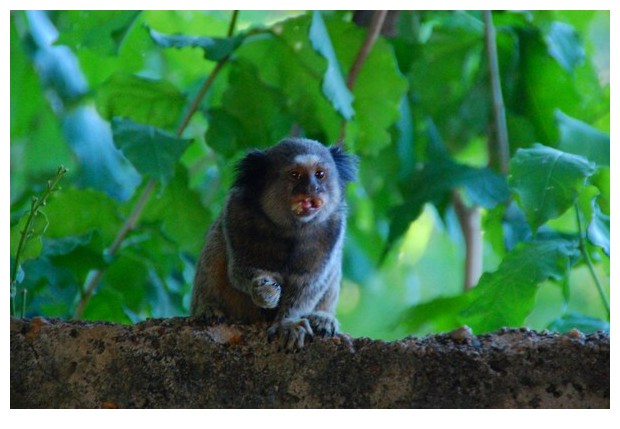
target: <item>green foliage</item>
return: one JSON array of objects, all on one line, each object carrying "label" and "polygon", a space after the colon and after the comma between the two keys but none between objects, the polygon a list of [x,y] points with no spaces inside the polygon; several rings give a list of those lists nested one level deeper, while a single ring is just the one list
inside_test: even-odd
[{"label": "green foliage", "polygon": [[[83,318],[130,323],[149,317],[187,316],[194,269],[206,231],[220,211],[234,172],[234,164],[250,147],[264,148],[293,133],[332,144],[342,137],[348,149],[360,156],[360,181],[348,187],[349,225],[343,265],[345,274],[338,313],[344,330],[352,334],[388,338],[450,330],[467,323],[477,334],[508,326],[590,331],[609,328],[609,314],[605,307],[609,289],[610,220],[609,11],[494,11],[497,51],[509,140],[510,170],[506,177],[495,170],[493,110],[484,24],[480,11],[400,11],[393,37],[378,37],[350,90],[346,78],[366,39],[367,29],[354,24],[348,11],[239,11],[235,30],[229,35],[231,11],[18,11],[11,14],[11,293],[13,310],[24,307],[27,315],[70,317],[84,304]],[[463,291],[464,237],[453,202],[456,194],[469,207],[480,207],[484,273],[473,290]],[[31,196],[45,193],[44,184],[60,164],[70,167],[63,189],[32,214]],[[88,289],[99,271],[101,280]]]},{"label": "green foliage", "polygon": [[187,102],[179,91],[170,83],[166,81],[158,81],[124,73],[115,73],[98,88],[96,102],[99,113],[105,118],[109,120],[115,117],[124,117],[143,124],[148,124],[166,129],[176,125],[180,115]]},{"label": "green foliage", "polygon": [[558,217],[574,204],[578,196],[584,188],[586,179],[594,172],[594,165],[581,157],[572,155],[540,145],[536,145],[530,149],[520,149],[513,158],[511,162],[511,185],[517,195],[521,207],[524,211],[534,233],[542,225],[549,220]]},{"label": "green foliage", "polygon": [[154,127],[138,124],[128,119],[113,118],[112,125],[114,143],[133,164],[142,175],[165,183],[173,176],[175,167],[181,156],[191,141],[187,139],[181,139]]}]

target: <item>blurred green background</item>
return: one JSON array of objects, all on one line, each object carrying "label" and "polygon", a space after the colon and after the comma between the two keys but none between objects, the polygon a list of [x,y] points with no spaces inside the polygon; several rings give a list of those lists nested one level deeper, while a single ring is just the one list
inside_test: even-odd
[{"label": "blurred green background", "polygon": [[[302,135],[331,145],[343,137],[347,149],[360,157],[360,180],[347,189],[350,213],[338,314],[343,330],[353,335],[387,339],[445,331],[467,324],[478,334],[506,326],[592,331],[609,328],[609,132],[610,126],[609,11],[493,11],[491,27],[480,11],[402,11],[388,14],[382,31],[351,86],[345,81],[369,33],[369,14],[346,11],[11,11],[11,312],[17,316],[46,316],[132,323],[150,317],[187,316],[194,268],[207,228],[219,213],[234,175],[234,165],[249,148],[265,148],[290,135]],[[477,263],[485,275],[465,287],[466,234],[479,246]],[[502,169],[497,143],[498,121],[507,123],[508,169]],[[498,120],[494,107],[491,77],[501,80],[504,109]],[[136,228],[114,241],[135,212]],[[495,51],[484,39],[494,29]],[[488,70],[497,53],[498,76]],[[467,213],[475,228],[464,226],[462,214]]]}]

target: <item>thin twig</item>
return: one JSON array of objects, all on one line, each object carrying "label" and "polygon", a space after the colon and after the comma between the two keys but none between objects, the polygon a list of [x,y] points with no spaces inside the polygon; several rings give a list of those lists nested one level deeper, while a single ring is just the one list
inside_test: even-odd
[{"label": "thin twig", "polygon": [[[108,256],[114,256],[120,247],[127,235],[135,228],[142,213],[154,191],[157,183],[155,180],[151,179],[146,185],[126,221],[119,231],[113,243],[107,251]],[[230,54],[218,61],[218,62],[205,81],[199,90],[190,106],[184,116],[176,132],[176,136],[180,137],[187,127],[192,117],[199,107],[201,102],[225,64],[229,61]],[[90,279],[85,288],[74,314],[75,319],[81,318],[85,309],[102,277],[105,272],[105,268],[91,272]],[[238,16],[238,10],[233,11],[227,34],[228,37],[232,36]]]},{"label": "thin twig", "polygon": [[[15,291],[17,280],[17,275],[21,261],[23,251],[27,241],[31,238],[31,226],[34,219],[37,215],[41,207],[46,205],[47,199],[53,192],[58,183],[67,172],[68,170],[63,166],[59,166],[55,175],[52,179],[48,181],[46,189],[40,197],[33,197],[29,214],[23,229],[20,232],[20,239],[16,250],[14,263],[10,277],[12,315],[16,315],[15,302],[15,297],[13,291]],[[25,303],[23,306],[22,313],[25,313]]]},{"label": "thin twig", "polygon": [[485,27],[485,42],[488,62],[493,105],[494,123],[494,128],[496,132],[495,139],[489,138],[489,154],[490,160],[494,160],[491,164],[504,174],[508,174],[509,154],[509,144],[505,110],[502,92],[498,61],[495,29],[493,24],[492,13],[488,10],[483,12]]},{"label": "thin twig", "polygon": [[358,75],[364,63],[380,33],[388,11],[375,11],[373,15],[372,20],[369,26],[367,35],[348,74],[346,82],[348,88],[352,90],[355,84]]},{"label": "thin twig", "polygon": [[[375,11],[368,29],[366,37],[361,47],[347,76],[346,83],[347,87],[352,91],[357,79],[357,77],[363,65],[380,33],[388,11]],[[344,142],[346,131],[346,119],[343,119],[341,123],[339,141]]]},{"label": "thin twig", "polygon": [[610,306],[609,301],[606,295],[603,287],[594,269],[594,267],[588,252],[586,248],[585,239],[584,240],[585,232],[582,228],[581,217],[581,212],[578,205],[575,204],[576,217],[579,239],[579,248],[580,250],[596,286],[604,306],[606,310],[608,319],[610,318]]}]

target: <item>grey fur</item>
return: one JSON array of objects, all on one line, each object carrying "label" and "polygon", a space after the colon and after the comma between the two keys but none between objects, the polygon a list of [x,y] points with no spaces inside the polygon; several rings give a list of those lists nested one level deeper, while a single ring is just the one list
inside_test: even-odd
[{"label": "grey fur", "polygon": [[356,158],[346,154],[340,146],[328,148],[315,141],[306,139],[285,139],[268,150],[250,152],[239,164],[237,180],[231,190],[222,214],[211,227],[197,267],[191,305],[191,314],[196,316],[221,317],[247,323],[266,321],[274,322],[268,331],[270,336],[279,336],[282,347],[290,350],[303,347],[307,335],[331,336],[338,332],[338,323],[334,315],[341,281],[342,248],[346,225],[345,184],[355,178]]}]

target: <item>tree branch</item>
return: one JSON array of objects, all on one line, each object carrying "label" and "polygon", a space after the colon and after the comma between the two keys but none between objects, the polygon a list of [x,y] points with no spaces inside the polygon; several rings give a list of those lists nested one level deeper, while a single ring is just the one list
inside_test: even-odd
[{"label": "tree branch", "polygon": [[482,249],[481,216],[478,206],[467,207],[460,194],[454,190],[452,197],[454,207],[463,235],[465,243],[465,261],[464,290],[466,291],[472,288],[477,284],[482,273],[483,258]]},{"label": "tree branch", "polygon": [[[346,83],[347,87],[352,91],[359,73],[364,63],[381,31],[384,22],[388,11],[375,11],[368,29],[366,37],[361,47],[347,76]],[[344,118],[341,123],[340,135],[339,140],[344,141],[346,130],[346,121]]]},{"label": "tree branch", "polygon": [[489,136],[489,164],[504,174],[508,174],[509,152],[509,144],[504,103],[502,92],[498,61],[495,29],[493,23],[491,11],[483,11],[485,26],[485,44],[489,68],[489,72],[492,95],[494,122],[494,127],[496,134],[494,139]]}]

